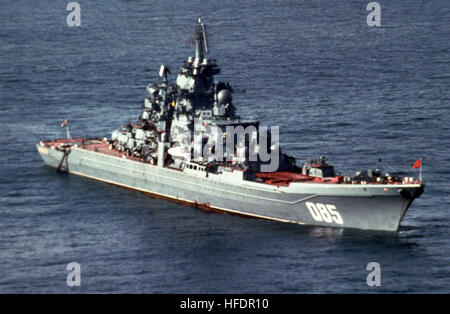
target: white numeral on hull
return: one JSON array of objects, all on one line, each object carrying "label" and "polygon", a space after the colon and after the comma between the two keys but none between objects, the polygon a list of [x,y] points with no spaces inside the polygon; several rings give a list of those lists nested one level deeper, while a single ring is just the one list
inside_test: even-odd
[{"label": "white numeral on hull", "polygon": [[314,220],[321,222],[343,224],[343,220],[341,216],[334,205],[328,204],[318,203],[306,202],[305,204]]}]

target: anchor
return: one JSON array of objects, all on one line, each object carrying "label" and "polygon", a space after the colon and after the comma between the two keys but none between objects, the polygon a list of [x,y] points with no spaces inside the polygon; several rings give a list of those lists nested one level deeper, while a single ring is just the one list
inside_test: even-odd
[{"label": "anchor", "polygon": [[68,163],[66,162],[67,165],[65,170],[62,169],[63,164],[65,160],[66,160],[68,155],[69,155],[71,151],[66,148],[64,148],[63,153],[64,153],[62,158],[57,168],[57,172],[63,172],[68,170]]}]

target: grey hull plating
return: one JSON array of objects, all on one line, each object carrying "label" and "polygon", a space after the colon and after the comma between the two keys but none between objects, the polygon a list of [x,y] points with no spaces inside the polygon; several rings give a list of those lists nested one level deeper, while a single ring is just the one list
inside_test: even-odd
[{"label": "grey hull plating", "polygon": [[[423,184],[402,184],[398,185],[368,184],[336,184],[292,182],[289,186],[279,186],[243,180],[241,171],[218,174],[199,172],[180,171],[87,150],[77,147],[72,147],[71,152],[63,162],[63,167],[70,173],[152,194],[182,202],[216,210],[265,219],[308,225],[387,231],[397,231],[401,220],[413,201],[423,190]],[[58,168],[63,158],[63,152],[37,144],[37,148],[45,163],[51,167]],[[316,212],[306,205],[311,204],[319,208]],[[319,213],[326,205],[325,215]]]}]

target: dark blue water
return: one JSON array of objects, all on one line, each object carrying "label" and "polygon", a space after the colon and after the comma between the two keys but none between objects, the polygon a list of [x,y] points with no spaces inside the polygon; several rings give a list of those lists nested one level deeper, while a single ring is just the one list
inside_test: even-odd
[{"label": "dark blue water", "polygon": [[[450,292],[449,242],[450,188],[450,43],[449,1],[381,1],[382,27],[367,27],[367,1],[124,1],[81,1],[81,28],[66,26],[66,1],[0,1],[0,199],[0,292],[13,293],[81,292],[148,293],[285,293]],[[58,124],[69,118],[73,136],[107,136],[124,122],[137,119],[148,82],[157,79],[158,66],[164,62],[175,73],[183,60],[194,52],[185,42],[200,15],[212,32],[211,57],[216,58],[222,69],[221,79],[248,92],[234,95],[240,115],[261,120],[264,125],[280,125],[283,148],[301,161],[325,154],[343,174],[378,165],[381,156],[390,166],[415,176],[412,165],[421,155],[427,187],[422,197],[415,202],[403,221],[399,234],[306,227],[209,213],[75,176],[60,174],[44,166],[33,145],[37,140],[66,136]],[[81,265],[81,287],[69,288],[66,284],[66,264],[74,261]],[[381,267],[381,287],[367,287],[368,262],[378,262]]]}]

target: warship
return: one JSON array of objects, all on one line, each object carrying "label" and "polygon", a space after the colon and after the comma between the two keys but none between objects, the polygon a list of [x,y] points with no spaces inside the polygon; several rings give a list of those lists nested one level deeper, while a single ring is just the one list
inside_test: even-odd
[{"label": "warship", "polygon": [[283,153],[278,142],[278,129],[260,126],[259,121],[244,119],[237,115],[233,99],[233,89],[229,83],[214,80],[220,69],[215,60],[205,57],[208,52],[206,25],[199,19],[194,28],[193,43],[195,47],[195,56],[190,56],[182,65],[175,82],[169,80],[170,69],[161,64],[159,82],[148,85],[146,97],[139,117],[134,123],[128,122],[112,133],[110,138],[71,138],[66,120],[61,126],[67,126],[67,138],[54,140],[42,140],[35,145],[45,164],[58,170],[146,193],[155,196],[212,211],[304,225],[387,231],[397,231],[404,216],[413,201],[421,195],[425,185],[420,174],[418,178],[397,176],[382,172],[378,169],[363,170],[349,176],[339,175],[323,156],[298,165],[293,157]]}]

